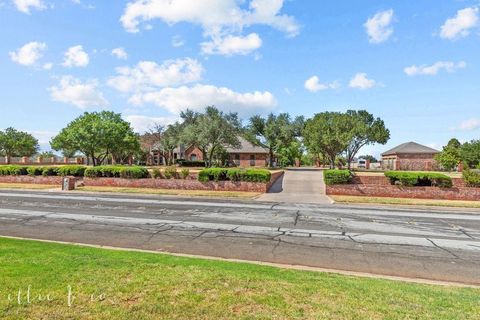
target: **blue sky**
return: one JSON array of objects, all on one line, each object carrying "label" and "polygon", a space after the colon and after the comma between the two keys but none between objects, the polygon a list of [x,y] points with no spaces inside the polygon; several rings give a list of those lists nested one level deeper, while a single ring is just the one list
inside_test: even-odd
[{"label": "blue sky", "polygon": [[245,119],[256,113],[281,112],[309,116],[327,110],[365,109],[384,120],[391,131],[391,139],[387,146],[367,147],[363,152],[377,155],[390,147],[412,140],[440,149],[452,136],[462,140],[480,139],[480,1],[459,0],[385,1],[242,0],[209,0],[192,2],[187,0],[97,1],[87,0],[0,0],[0,63],[1,107],[0,128],[11,126],[31,132],[39,138],[43,149],[48,148],[48,139],[82,112],[107,109],[122,113],[140,132],[155,123],[168,123],[177,119],[179,112],[187,107],[200,110],[209,103],[227,111],[236,111]]}]

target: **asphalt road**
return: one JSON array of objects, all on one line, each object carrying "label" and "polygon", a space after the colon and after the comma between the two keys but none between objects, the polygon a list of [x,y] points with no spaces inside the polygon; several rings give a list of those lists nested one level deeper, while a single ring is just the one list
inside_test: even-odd
[{"label": "asphalt road", "polygon": [[480,215],[467,211],[448,211],[440,209],[415,209],[309,204],[286,204],[235,200],[187,199],[163,197],[143,197],[131,195],[119,196],[66,193],[12,191],[0,191],[0,235],[33,238],[191,254],[319,267],[387,275],[480,284]]}]

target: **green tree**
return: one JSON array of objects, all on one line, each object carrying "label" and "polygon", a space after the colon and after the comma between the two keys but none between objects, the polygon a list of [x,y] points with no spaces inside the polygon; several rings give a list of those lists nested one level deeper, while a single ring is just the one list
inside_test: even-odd
[{"label": "green tree", "polygon": [[358,157],[360,158],[358,159],[363,159],[371,161],[369,162],[371,163],[376,163],[378,162],[377,158],[373,157],[375,156],[369,155],[363,155]]},{"label": "green tree", "polygon": [[198,113],[190,110],[180,113],[183,120],[181,139],[185,144],[196,146],[201,150],[204,156],[205,163],[207,167],[212,166],[214,158],[222,149],[230,147],[239,149],[240,145],[239,136],[242,132],[242,126],[237,113],[225,113],[212,106],[208,106],[203,113]]},{"label": "green tree", "polygon": [[479,167],[480,163],[480,140],[472,140],[472,141],[464,143],[461,148],[460,151],[461,159],[465,164],[468,168],[472,168]]},{"label": "green tree", "polygon": [[301,143],[297,140],[293,140],[289,145],[281,147],[278,153],[279,161],[279,162],[282,167],[291,166],[295,165],[295,160],[297,159],[301,160],[303,155],[303,147]]},{"label": "green tree", "polygon": [[349,170],[356,155],[362,147],[377,143],[382,144],[386,144],[390,138],[390,132],[385,126],[384,121],[379,118],[376,118],[371,114],[364,110],[357,111],[349,110],[345,113],[349,117],[351,138],[345,151],[345,156]]},{"label": "green tree", "polygon": [[442,152],[436,155],[435,159],[441,166],[444,170],[450,171],[454,170],[462,160],[461,151],[462,145],[457,139],[453,138],[448,142],[446,146],[444,146]]},{"label": "green tree", "polygon": [[249,124],[246,131],[247,139],[254,144],[261,146],[269,150],[269,166],[273,168],[273,162],[276,154],[278,154],[282,148],[288,148],[292,142],[293,142],[301,135],[304,125],[304,117],[296,117],[293,121],[288,113],[282,113],[278,115],[271,113],[265,118],[257,115],[250,118]]},{"label": "green tree", "polygon": [[64,152],[74,152],[78,151],[84,154],[94,166],[101,165],[109,157],[121,162],[127,157],[136,154],[140,148],[139,137],[133,131],[129,123],[123,120],[120,114],[108,111],[85,113],[68,124],[51,142],[52,149]]},{"label": "green tree", "polygon": [[325,112],[316,114],[313,118],[306,121],[305,127],[303,131],[304,144],[309,152],[316,155],[327,158],[331,168],[335,167],[337,156],[341,154],[347,149],[353,138],[351,127],[352,123],[350,116],[344,113],[336,112]]},{"label": "green tree", "polygon": [[0,154],[4,156],[11,157],[22,157],[24,156],[29,157],[37,153],[38,149],[39,149],[38,140],[30,134],[26,132],[19,131],[9,126],[5,131],[0,131]]}]

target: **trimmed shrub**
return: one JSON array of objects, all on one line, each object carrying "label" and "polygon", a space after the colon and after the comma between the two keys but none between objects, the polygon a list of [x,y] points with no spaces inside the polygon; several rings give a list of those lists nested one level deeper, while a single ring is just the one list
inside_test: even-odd
[{"label": "trimmed shrub", "polygon": [[44,167],[42,173],[43,176],[57,176],[58,174],[58,168],[56,167]]},{"label": "trimmed shrub", "polygon": [[58,168],[58,175],[62,176],[66,176],[83,177],[86,169],[88,169],[84,166],[73,165],[69,166],[63,166]]},{"label": "trimmed shrub", "polygon": [[351,183],[352,177],[352,173],[348,170],[329,169],[331,170],[325,170],[324,173],[324,180],[326,185],[344,184],[348,184]]},{"label": "trimmed shrub", "polygon": [[464,180],[468,187],[480,187],[480,170],[476,169],[472,170],[464,170],[462,174]]},{"label": "trimmed shrub", "polygon": [[417,172],[395,171],[386,171],[385,175],[390,181],[391,185],[414,186],[435,186],[447,188],[451,188],[453,184],[451,178],[443,174],[438,173],[426,172]]},{"label": "trimmed shrub", "polygon": [[157,179],[161,178],[161,171],[158,169],[153,169],[152,172],[152,178]]},{"label": "trimmed shrub", "polygon": [[102,177],[122,178],[129,179],[139,179],[146,178],[150,175],[146,168],[133,166],[132,167],[122,166],[106,166],[99,166],[95,167],[87,168],[84,173],[85,177],[97,178]]},{"label": "trimmed shrub", "polygon": [[164,172],[164,176],[168,179],[176,178],[177,173],[177,169],[176,166],[170,166],[166,168],[165,168]]},{"label": "trimmed shrub", "polygon": [[11,175],[19,176],[22,175],[27,175],[28,173],[28,167],[26,166],[10,165],[6,165],[8,166],[0,166],[0,175],[6,176]]},{"label": "trimmed shrub", "polygon": [[182,167],[205,167],[205,161],[198,160],[196,161],[182,160],[178,160],[178,164]]},{"label": "trimmed shrub", "polygon": [[35,166],[31,166],[27,168],[27,172],[29,176],[41,176],[43,173],[44,168],[42,167]]},{"label": "trimmed shrub", "polygon": [[235,181],[258,182],[267,183],[271,180],[271,175],[270,171],[263,169],[251,169],[243,170],[239,169],[213,168],[208,168],[200,171],[198,176],[198,180],[202,182],[215,181]]},{"label": "trimmed shrub", "polygon": [[180,174],[180,178],[185,180],[186,179],[187,179],[190,174],[190,170],[186,168],[185,168],[181,170]]}]

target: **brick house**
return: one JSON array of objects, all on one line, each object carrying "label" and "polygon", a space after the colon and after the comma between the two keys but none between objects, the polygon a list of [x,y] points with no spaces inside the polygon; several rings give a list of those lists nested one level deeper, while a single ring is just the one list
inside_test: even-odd
[{"label": "brick house", "polygon": [[400,170],[423,171],[429,171],[434,170],[437,166],[436,162],[434,158],[440,151],[434,149],[414,142],[408,142],[382,153],[382,168],[388,170]]},{"label": "brick house", "polygon": [[[268,166],[269,162],[269,153],[268,149],[258,146],[254,145],[242,137],[239,137],[240,143],[240,148],[225,148],[229,156],[228,161],[228,166],[243,167],[264,167]],[[186,160],[203,160],[204,158],[202,152],[196,147],[193,146],[186,149],[184,154]]]},{"label": "brick house", "polygon": [[[228,155],[228,166],[247,167],[266,167],[269,163],[269,153],[268,149],[254,145],[242,137],[239,137],[240,143],[240,148],[226,148]],[[173,160],[183,159],[191,161],[198,161],[205,160],[202,151],[195,146],[186,147],[182,145],[173,150]],[[163,154],[155,150],[155,147],[144,148],[148,153],[147,165],[164,165],[166,162],[165,158]]]}]

